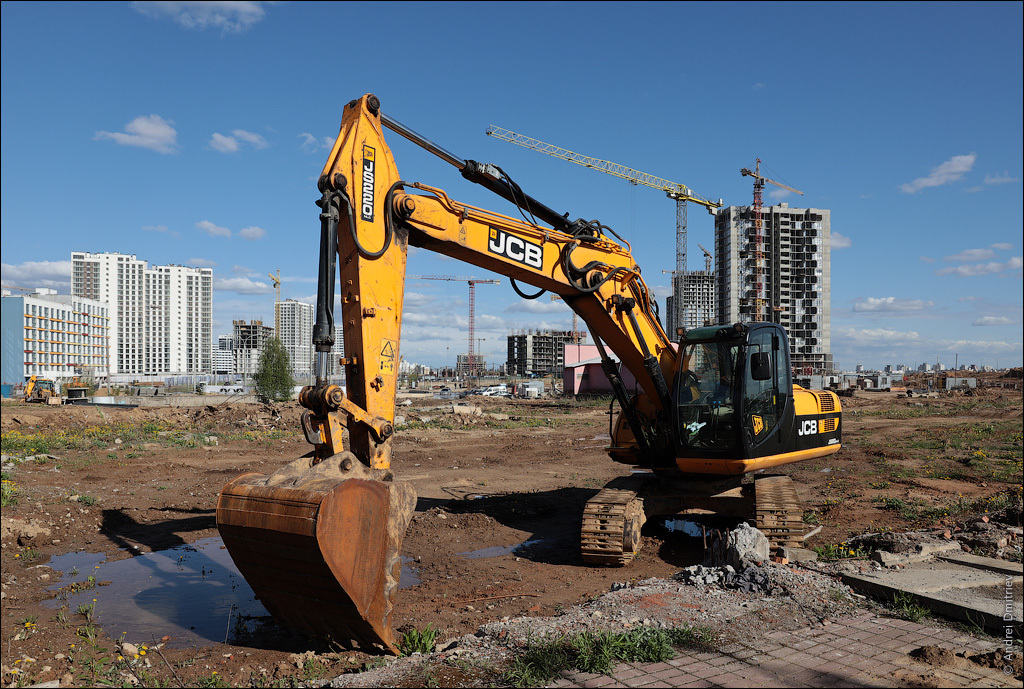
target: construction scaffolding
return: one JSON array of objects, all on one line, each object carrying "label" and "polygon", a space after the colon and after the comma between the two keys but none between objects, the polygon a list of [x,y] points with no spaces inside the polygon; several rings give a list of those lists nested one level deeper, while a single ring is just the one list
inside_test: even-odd
[{"label": "construction scaffolding", "polygon": [[507,337],[507,374],[523,376],[532,375],[549,375],[561,376],[564,368],[564,349],[566,344],[572,344],[579,335],[569,331],[560,331],[525,329],[516,331],[510,331]]}]

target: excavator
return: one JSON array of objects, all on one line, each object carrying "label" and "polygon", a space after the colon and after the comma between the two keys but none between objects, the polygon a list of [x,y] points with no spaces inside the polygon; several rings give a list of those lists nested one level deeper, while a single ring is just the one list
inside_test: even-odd
[{"label": "excavator", "polygon": [[54,381],[50,379],[40,377],[33,375],[26,382],[24,389],[24,400],[27,402],[36,402],[51,403],[59,398],[59,394]]},{"label": "excavator", "polygon": [[[391,622],[401,569],[401,543],[417,502],[413,487],[392,473],[395,407],[407,253],[410,246],[433,251],[510,278],[517,295],[530,299],[551,291],[587,323],[614,391],[610,457],[635,469],[607,485],[586,504],[580,534],[584,564],[625,566],[641,545],[640,529],[649,515],[720,511],[753,520],[777,542],[801,538],[801,511],[792,482],[784,476],[743,477],[789,463],[828,456],[841,448],[841,406],[834,392],[805,390],[791,383],[790,348],[784,328],[769,322],[727,324],[688,330],[676,344],[667,336],[629,244],[598,220],[571,219],[526,194],[499,166],[459,158],[382,112],[378,97],[369,93],[345,105],[339,133],[318,182],[321,227],[315,327],[316,383],[300,391],[301,428],[313,450],[270,474],[247,473],[226,483],[217,502],[217,524],[231,558],[275,620],[297,631],[331,638],[335,643],[397,653]],[[464,178],[487,188],[517,207],[520,219],[458,202],[440,188],[402,179],[384,137],[385,127],[455,166]],[[336,291],[340,293],[347,390],[328,382]],[[636,382],[627,384],[620,367],[628,368]]]}]

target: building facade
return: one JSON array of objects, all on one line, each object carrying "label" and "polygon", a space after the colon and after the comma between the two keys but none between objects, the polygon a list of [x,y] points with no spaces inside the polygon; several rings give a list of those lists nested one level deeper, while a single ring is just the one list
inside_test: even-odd
[{"label": "building facade", "polygon": [[173,265],[149,267],[147,262],[127,254],[72,252],[72,295],[108,303],[110,307],[110,363],[113,373],[145,376],[212,373],[212,269]]},{"label": "building facade", "polygon": [[213,348],[211,362],[212,360],[213,374],[232,374],[235,372],[234,367],[234,360],[232,352],[233,346],[233,339],[232,335],[220,335],[216,343]]},{"label": "building facade", "polygon": [[[307,383],[312,382],[315,361],[312,340],[315,315],[315,307],[311,304],[289,299],[275,304],[275,311],[280,328],[277,336],[288,354],[291,365],[292,375],[298,382]],[[339,349],[336,342],[335,349]]]},{"label": "building facade", "polygon": [[27,378],[34,375],[55,380],[59,384],[80,377],[105,383],[108,373],[108,338],[110,317],[108,305],[99,301],[67,295],[59,295],[50,288],[16,296],[5,288],[1,301],[2,323],[2,354],[0,358],[0,376],[5,384],[24,383]]},{"label": "building facade", "polygon": [[506,371],[508,375],[544,375],[551,374],[561,377],[564,367],[564,345],[575,343],[573,331],[537,331],[530,329],[507,334],[507,354]]},{"label": "building facade", "polygon": [[716,213],[715,230],[716,299],[717,323],[747,322],[760,320],[779,323],[786,328],[790,341],[792,365],[803,373],[830,373],[834,369],[830,346],[830,210],[814,208],[790,208],[786,202],[762,208],[761,230],[756,229],[751,206],[732,206],[720,208]]},{"label": "building facade", "polygon": [[259,357],[265,343],[274,336],[274,329],[269,326],[264,326],[261,320],[253,320],[247,323],[243,320],[234,320],[232,340],[233,346],[234,372],[248,379],[252,378],[258,370]]}]

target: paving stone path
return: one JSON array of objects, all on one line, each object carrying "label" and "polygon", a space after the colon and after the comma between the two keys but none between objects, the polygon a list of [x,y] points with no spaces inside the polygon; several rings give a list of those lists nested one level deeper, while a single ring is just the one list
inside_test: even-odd
[{"label": "paving stone path", "polygon": [[676,658],[663,663],[624,663],[617,666],[611,676],[569,672],[550,686],[563,688],[632,687],[890,687],[917,686],[957,687],[1021,687],[1020,682],[999,668],[988,668],[963,659],[943,665],[930,665],[907,654],[925,645],[972,654],[997,650],[993,642],[976,639],[958,631],[863,613],[812,628],[772,633],[764,637],[734,643],[710,652],[680,650]]}]

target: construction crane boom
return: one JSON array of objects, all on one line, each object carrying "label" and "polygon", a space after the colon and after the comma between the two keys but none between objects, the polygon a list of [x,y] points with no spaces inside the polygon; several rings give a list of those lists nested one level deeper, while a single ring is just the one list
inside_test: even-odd
[{"label": "construction crane boom", "polygon": [[597,158],[587,156],[492,125],[485,130],[487,135],[578,164],[582,166],[595,169],[621,178],[637,184],[642,184],[665,192],[670,198],[693,202],[706,207],[710,214],[723,205],[722,199],[715,201],[701,196],[692,191],[687,185],[668,180],[615,163]]},{"label": "construction crane boom", "polygon": [[752,171],[748,168],[741,168],[741,176],[750,176],[762,182],[766,182],[776,186],[782,188],[800,195],[804,195],[804,192],[787,185],[763,176],[759,172],[759,168],[761,161],[758,157],[756,161],[755,171]]}]

